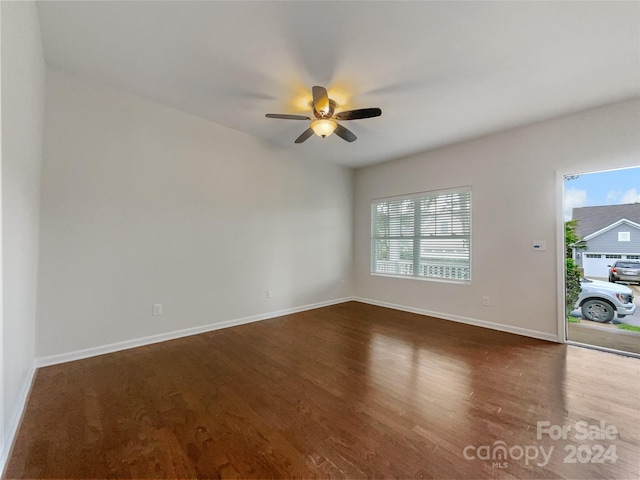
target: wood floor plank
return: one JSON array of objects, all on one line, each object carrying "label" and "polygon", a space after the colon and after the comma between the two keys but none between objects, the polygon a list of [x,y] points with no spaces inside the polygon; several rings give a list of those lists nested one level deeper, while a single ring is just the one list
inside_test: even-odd
[{"label": "wood floor plank", "polygon": [[[504,478],[640,478],[640,360],[562,345],[349,301],[337,305],[37,370],[28,403],[3,478]],[[575,438],[578,421],[595,428],[602,421],[618,430],[612,439]],[[536,437],[539,421],[572,429],[565,438]],[[479,457],[498,445],[516,450],[503,462]],[[615,448],[616,461],[591,462],[599,446]],[[576,463],[566,463],[571,448],[582,452]],[[519,448],[536,451],[537,458],[518,457]],[[540,447],[552,452],[546,462],[541,462]],[[475,458],[465,458],[465,451],[472,451]]]}]

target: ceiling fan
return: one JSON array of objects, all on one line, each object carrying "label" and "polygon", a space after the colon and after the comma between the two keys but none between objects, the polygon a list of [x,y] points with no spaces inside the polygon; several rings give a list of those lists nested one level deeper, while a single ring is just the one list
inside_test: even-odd
[{"label": "ceiling fan", "polygon": [[314,118],[302,115],[282,114],[266,114],[266,118],[272,118],[292,120],[312,120],[310,125],[295,141],[295,143],[302,143],[315,133],[320,137],[325,138],[335,132],[340,137],[348,142],[352,142],[357,139],[356,135],[346,128],[336,122],[336,120],[344,121],[370,118],[379,116],[383,113],[380,108],[368,108],[351,110],[335,113],[336,104],[335,101],[329,98],[326,88],[318,86],[313,86],[312,89],[313,100],[311,104]]}]

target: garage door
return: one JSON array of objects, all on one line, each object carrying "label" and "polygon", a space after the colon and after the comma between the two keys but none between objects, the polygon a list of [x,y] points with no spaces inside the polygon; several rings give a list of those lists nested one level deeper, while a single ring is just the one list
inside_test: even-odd
[{"label": "garage door", "polygon": [[[609,265],[622,257],[622,255],[589,254],[583,254],[583,265],[585,277],[608,277]],[[619,257],[617,258],[610,258],[612,257]]]}]

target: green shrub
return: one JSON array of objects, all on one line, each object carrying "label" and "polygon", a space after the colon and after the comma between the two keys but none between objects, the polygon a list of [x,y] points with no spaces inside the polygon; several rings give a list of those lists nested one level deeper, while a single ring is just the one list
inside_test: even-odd
[{"label": "green shrub", "polygon": [[580,279],[580,273],[576,264],[571,258],[566,258],[566,275],[565,279],[566,287],[566,303],[567,313],[573,310],[574,305],[578,298],[581,290]]}]

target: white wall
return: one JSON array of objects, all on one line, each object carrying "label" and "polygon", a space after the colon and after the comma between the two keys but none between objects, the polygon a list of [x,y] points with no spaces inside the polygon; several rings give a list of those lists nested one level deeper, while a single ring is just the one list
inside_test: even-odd
[{"label": "white wall", "polygon": [[38,249],[39,191],[42,151],[42,134],[44,99],[45,67],[36,8],[34,2],[0,2],[2,41],[2,210],[2,309],[3,337],[2,341],[3,379],[2,437],[1,464],[5,461],[12,436],[18,423],[33,373]]},{"label": "white wall", "polygon": [[[40,273],[36,355],[43,358],[72,352],[347,297],[355,292],[357,297],[550,339],[557,335],[557,245],[560,174],[640,164],[640,143],[635,132],[640,128],[640,100],[628,101],[513,130],[356,171],[354,184],[350,170],[294,155],[244,134],[57,70],[49,70],[46,96],[45,153],[43,174]],[[458,186],[473,185],[473,280],[470,286],[369,276],[370,200],[379,197]],[[532,240],[547,240],[547,252],[532,252]],[[163,303],[164,315],[151,316],[151,303]],[[491,307],[481,306],[484,295],[491,297]],[[273,290],[273,298],[266,299],[266,289]]]},{"label": "white wall", "polygon": [[[37,357],[46,357],[109,344],[343,298],[351,295],[352,221],[352,172],[346,168],[292,154],[239,132],[56,70],[47,71],[43,180]],[[151,304],[163,303],[164,315],[151,316]],[[274,293],[270,300],[266,295],[268,288]]]},{"label": "white wall", "polygon": [[[562,191],[559,174],[640,165],[640,100],[636,99],[504,132],[406,158],[357,170],[355,177],[354,283],[356,296],[446,317],[554,339],[558,329],[558,293],[563,287],[556,278],[561,259],[557,254],[558,228],[562,228],[559,207]],[[374,276],[370,275],[370,201],[375,198],[452,187],[471,184],[473,190],[472,257],[472,284],[464,285]],[[546,240],[547,252],[533,252],[533,240]],[[482,296],[490,296],[491,306],[482,306]]]}]

